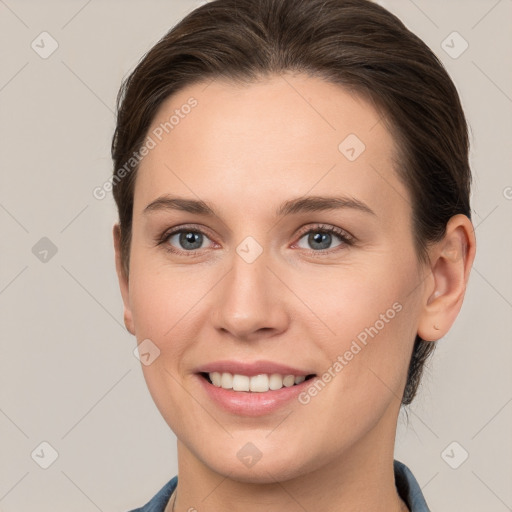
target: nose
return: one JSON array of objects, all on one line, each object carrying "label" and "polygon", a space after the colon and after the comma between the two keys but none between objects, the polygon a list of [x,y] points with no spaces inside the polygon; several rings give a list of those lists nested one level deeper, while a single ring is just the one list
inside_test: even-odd
[{"label": "nose", "polygon": [[286,330],[289,322],[289,317],[285,289],[271,268],[272,264],[270,256],[264,252],[254,261],[249,263],[235,252],[231,269],[216,287],[215,305],[213,311],[212,319],[216,329],[229,334],[234,338],[247,341],[274,336]]}]

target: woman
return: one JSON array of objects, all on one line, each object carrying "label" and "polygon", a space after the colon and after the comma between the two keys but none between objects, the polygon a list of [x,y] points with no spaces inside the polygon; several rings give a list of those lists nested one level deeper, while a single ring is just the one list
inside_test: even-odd
[{"label": "woman", "polygon": [[111,148],[115,167],[112,184],[120,219],[113,231],[126,328],[136,337],[145,380],[158,409],[178,439],[178,473],[140,511],[380,510],[421,512],[429,509],[411,471],[393,458],[398,412],[414,398],[425,362],[438,340],[449,330],[460,310],[476,248],[470,216],[467,125],[455,87],[435,55],[393,15],[367,0],[216,0],[192,12],[149,51],[124,83],[119,95],[117,127]]}]

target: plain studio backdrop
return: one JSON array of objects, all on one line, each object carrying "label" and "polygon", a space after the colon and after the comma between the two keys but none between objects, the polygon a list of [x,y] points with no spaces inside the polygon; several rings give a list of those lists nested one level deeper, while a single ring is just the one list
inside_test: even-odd
[{"label": "plain studio backdrop", "polygon": [[[0,385],[0,512],[121,511],[142,505],[177,472],[175,438],[152,402],[134,352],[136,342],[123,326],[122,305],[115,273],[111,229],[117,217],[110,192],[100,201],[92,193],[111,176],[110,144],[114,126],[115,97],[122,79],[150,47],[183,16],[202,3],[190,0],[112,1],[107,0],[57,1],[0,0],[1,67],[0,72],[0,145],[1,173],[0,198],[0,304],[1,326]],[[400,414],[395,455],[413,470],[433,511],[499,512],[512,510],[512,342],[512,157],[512,0],[387,0],[380,3],[393,12],[438,55],[457,85],[471,130],[471,158],[474,180],[472,203],[478,250],[464,306],[451,332],[440,342],[408,415]]]}]

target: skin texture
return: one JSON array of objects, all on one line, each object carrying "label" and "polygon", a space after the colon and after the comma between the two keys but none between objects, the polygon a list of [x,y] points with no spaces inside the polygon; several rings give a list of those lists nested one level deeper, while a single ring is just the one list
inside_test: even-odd
[{"label": "skin texture", "polygon": [[[460,309],[475,250],[472,224],[461,214],[450,219],[445,239],[429,248],[430,263],[420,264],[413,243],[411,197],[393,169],[394,141],[372,105],[339,87],[316,78],[289,74],[243,86],[217,80],[190,86],[168,99],[160,109],[148,134],[194,96],[198,104],[141,162],[135,188],[129,280],[122,270],[118,226],[114,227],[117,268],[124,305],[125,326],[140,342],[149,338],[161,351],[152,365],[142,367],[148,388],[161,414],[178,438],[179,483],[175,510],[221,511],[404,510],[395,488],[392,464],[396,425],[415,333],[427,340],[438,340],[448,331]],[[227,413],[209,400],[193,370],[200,365],[223,359],[246,361],[272,360],[321,375],[350,348],[352,341],[397,302],[402,308],[307,405],[294,400],[270,414],[253,418]],[[280,218],[274,214],[282,202],[305,196],[345,196],[364,203],[373,213],[350,208],[293,214]],[[206,202],[217,212],[214,217],[167,209],[143,212],[147,205],[166,194]],[[183,225],[206,232],[201,248],[192,257],[176,236],[158,244],[166,230]],[[318,233],[318,223],[346,230],[354,240],[348,245],[335,235],[324,250],[308,241],[308,233]],[[350,134],[356,134],[367,148],[352,162],[337,147]],[[264,250],[250,265],[236,253],[237,246],[250,235]],[[263,455],[250,469],[240,462],[236,453],[250,441]],[[182,253],[168,252],[169,245]]]}]

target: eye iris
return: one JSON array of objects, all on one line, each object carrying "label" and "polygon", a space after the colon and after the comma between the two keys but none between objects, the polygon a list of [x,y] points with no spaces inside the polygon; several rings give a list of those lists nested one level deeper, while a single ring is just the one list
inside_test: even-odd
[{"label": "eye iris", "polygon": [[[179,241],[182,247],[188,249],[192,249],[192,250],[200,248],[202,244],[202,234],[195,232],[182,232],[179,237]],[[188,244],[192,244],[194,246],[190,247]]]},{"label": "eye iris", "polygon": [[[315,232],[314,234],[310,234],[308,238],[308,242],[310,243],[312,247],[319,249],[325,249],[330,246],[331,242],[332,235],[328,233]],[[320,246],[315,246],[315,244],[320,244]]]}]

